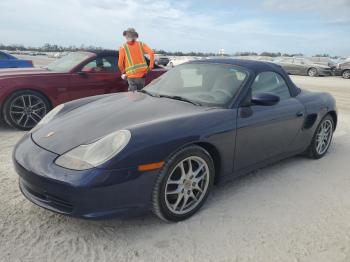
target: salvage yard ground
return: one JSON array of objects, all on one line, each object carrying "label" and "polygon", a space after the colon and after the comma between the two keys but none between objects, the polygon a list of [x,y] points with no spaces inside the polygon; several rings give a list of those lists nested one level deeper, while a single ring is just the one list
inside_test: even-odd
[{"label": "salvage yard ground", "polygon": [[186,221],[174,224],[167,224],[151,216],[126,220],[87,221],[58,215],[38,207],[26,200],[18,190],[18,178],[12,166],[11,155],[14,145],[24,133],[0,125],[0,261],[169,261],[311,261],[324,262],[350,261],[350,174],[349,170],[350,142],[350,81],[338,77],[316,78],[293,76],[295,83],[304,89],[327,91],[333,94],[338,102],[339,114],[339,123],[329,153],[319,161],[298,157],[291,158],[238,179],[215,187],[207,203],[199,213]]}]

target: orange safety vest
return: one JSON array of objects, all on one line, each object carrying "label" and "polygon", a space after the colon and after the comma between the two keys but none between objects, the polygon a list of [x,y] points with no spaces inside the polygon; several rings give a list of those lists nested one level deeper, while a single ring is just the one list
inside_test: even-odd
[{"label": "orange safety vest", "polygon": [[134,49],[133,47],[133,52],[131,52],[129,47],[127,43],[123,45],[125,52],[126,56],[125,67],[126,74],[133,74],[146,71],[147,73],[148,67],[144,55],[143,47],[143,43],[141,42],[135,42],[134,45],[136,45]]}]

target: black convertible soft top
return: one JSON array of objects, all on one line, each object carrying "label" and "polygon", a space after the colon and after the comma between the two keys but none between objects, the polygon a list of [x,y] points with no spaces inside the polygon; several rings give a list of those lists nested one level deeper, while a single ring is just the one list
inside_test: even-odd
[{"label": "black convertible soft top", "polygon": [[225,58],[210,58],[212,59],[207,59],[190,61],[190,62],[199,63],[213,63],[230,64],[238,66],[245,68],[254,73],[255,76],[261,72],[272,71],[280,74],[285,80],[290,89],[292,95],[295,96],[299,94],[300,93],[300,89],[293,83],[289,76],[284,70],[282,67],[276,64],[269,62],[264,61],[248,60],[241,59]]}]

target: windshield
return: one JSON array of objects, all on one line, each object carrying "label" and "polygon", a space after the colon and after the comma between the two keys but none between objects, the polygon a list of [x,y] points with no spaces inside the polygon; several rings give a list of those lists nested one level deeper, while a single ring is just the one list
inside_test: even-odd
[{"label": "windshield", "polygon": [[88,58],[92,56],[92,54],[90,53],[77,52],[75,53],[71,53],[49,64],[47,67],[50,71],[64,72],[68,72],[78,65],[83,61]]},{"label": "windshield", "polygon": [[154,95],[159,96],[176,96],[199,104],[211,106],[224,106],[231,102],[233,98],[249,74],[240,67],[232,65],[220,64],[189,63],[187,64],[180,65],[170,70],[159,78],[150,83],[145,89],[145,90]]}]

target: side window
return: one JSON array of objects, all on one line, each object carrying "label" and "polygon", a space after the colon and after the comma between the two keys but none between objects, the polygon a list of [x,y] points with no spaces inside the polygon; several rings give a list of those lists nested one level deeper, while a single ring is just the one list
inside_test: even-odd
[{"label": "side window", "polygon": [[0,60],[6,60],[9,58],[4,54],[0,53]]},{"label": "side window", "polygon": [[99,57],[91,61],[83,67],[82,71],[89,72],[116,72],[117,70],[117,65],[118,61],[117,57],[113,56],[109,56],[111,57]]},{"label": "side window", "polygon": [[252,89],[252,95],[254,95],[258,93],[262,93],[266,92],[268,93],[272,93],[279,96],[281,100],[287,99],[290,98],[290,94],[289,89],[283,78],[277,73],[273,72],[263,72],[259,74],[255,78],[254,82],[251,87]]},{"label": "side window", "polygon": [[282,60],[282,62],[287,63],[293,63],[293,58],[286,58]]}]

